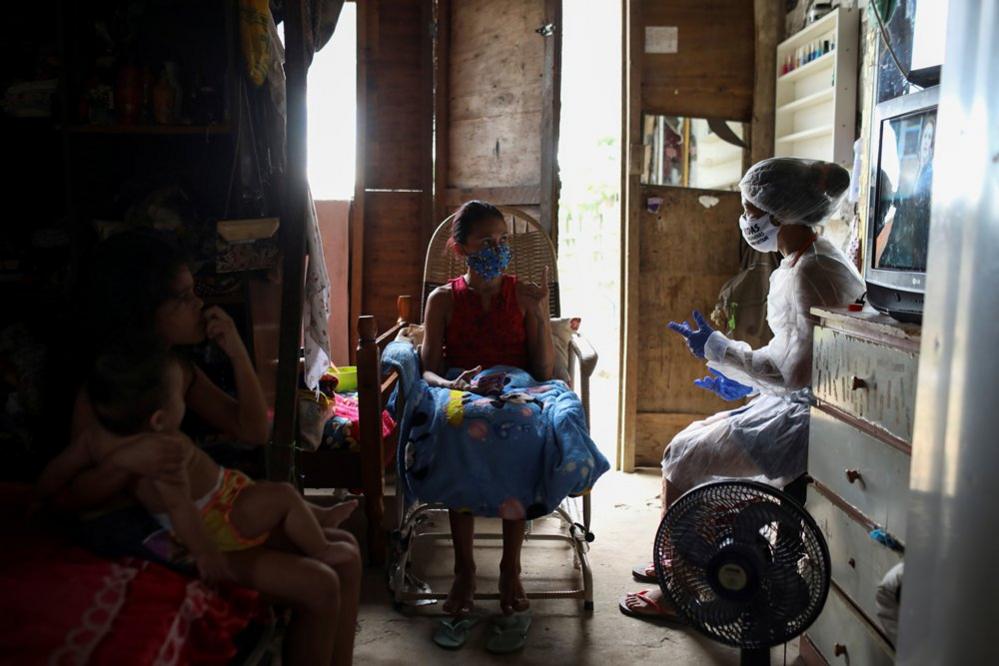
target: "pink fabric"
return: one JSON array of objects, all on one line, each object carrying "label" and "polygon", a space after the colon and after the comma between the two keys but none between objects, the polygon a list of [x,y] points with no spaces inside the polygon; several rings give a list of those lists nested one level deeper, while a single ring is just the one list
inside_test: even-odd
[{"label": "pink fabric", "polygon": [[30,493],[29,487],[0,484],[0,527],[3,531],[5,546],[0,551],[0,616],[0,664],[224,664],[235,655],[234,636],[265,610],[255,591],[232,586],[216,592],[199,583],[158,565],[132,559],[106,560],[72,544],[54,528],[37,519],[26,520],[24,513]]}]

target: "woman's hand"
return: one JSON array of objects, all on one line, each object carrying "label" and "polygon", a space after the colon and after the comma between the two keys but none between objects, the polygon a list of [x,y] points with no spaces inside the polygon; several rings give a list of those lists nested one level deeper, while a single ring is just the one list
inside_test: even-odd
[{"label": "woman's hand", "polygon": [[475,375],[482,371],[482,366],[476,366],[476,367],[463,372],[455,379],[450,381],[448,388],[459,391],[475,392],[475,385],[471,382]]},{"label": "woman's hand", "polygon": [[543,272],[543,279],[541,285],[533,283],[521,283],[520,298],[525,309],[533,309],[546,314],[548,310],[548,301],[550,293],[549,280],[550,282],[550,268],[546,265]]},{"label": "woman's hand", "polygon": [[232,319],[224,310],[217,306],[213,306],[206,309],[204,313],[206,324],[206,335],[228,355],[230,359],[234,360],[247,355],[247,351]]}]

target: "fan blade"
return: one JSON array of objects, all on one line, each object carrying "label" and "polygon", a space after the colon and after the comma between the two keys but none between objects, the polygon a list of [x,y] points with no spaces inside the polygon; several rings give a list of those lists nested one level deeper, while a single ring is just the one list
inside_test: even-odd
[{"label": "fan blade", "polygon": [[689,564],[701,568],[705,568],[716,550],[697,530],[698,525],[685,522],[674,527],[669,536],[677,557],[681,558]]},{"label": "fan blade", "polygon": [[733,534],[738,541],[751,544],[755,543],[763,528],[777,524],[783,529],[795,530],[800,529],[793,517],[788,515],[778,504],[768,501],[761,501],[748,505],[742,509],[734,519]]},{"label": "fan blade", "polygon": [[733,624],[739,620],[746,610],[746,605],[720,598],[716,598],[709,601],[701,602],[691,609],[690,613],[702,624],[717,627]]},{"label": "fan blade", "polygon": [[[751,615],[755,621],[766,627],[773,627],[777,633],[786,633],[788,629],[787,624],[800,617],[808,609],[811,598],[811,590],[808,582],[792,567],[774,564],[766,572],[762,580],[761,592],[749,605]],[[793,637],[788,633],[788,639]]]}]

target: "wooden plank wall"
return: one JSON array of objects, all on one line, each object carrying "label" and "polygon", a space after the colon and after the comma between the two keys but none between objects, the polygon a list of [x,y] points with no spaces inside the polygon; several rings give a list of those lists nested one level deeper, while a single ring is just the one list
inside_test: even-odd
[{"label": "wooden plank wall", "polygon": [[548,22],[561,22],[560,0],[461,0],[440,4],[449,7],[445,36],[448,41],[440,62],[444,72],[439,74],[439,93],[447,102],[439,106],[439,125],[447,130],[439,141],[438,188],[439,213],[442,217],[469,198],[482,198],[499,205],[541,206],[545,184],[550,194],[540,221],[550,231],[557,204],[557,182],[543,176],[545,169],[556,172],[554,155],[557,150],[559,63],[556,53],[560,45],[560,35],[544,37],[536,31]]},{"label": "wooden plank wall", "polygon": [[[664,446],[690,422],[731,406],[691,383],[707,372],[702,361],[692,358],[682,341],[664,327],[670,319],[687,319],[695,306],[708,316],[724,283],[739,271],[739,232],[740,198],[738,193],[641,186],[639,182],[642,148],[640,126],[643,112],[751,122],[753,111],[754,71],[754,3],[725,0],[628,0],[625,47],[627,90],[624,112],[628,142],[621,187],[625,188],[625,211],[624,350],[622,377],[622,469],[659,464]],[[644,52],[645,26],[676,26],[679,50],[673,54],[648,54]],[[648,214],[645,203],[650,195],[664,198],[660,214]],[[708,208],[698,200],[703,194],[719,199],[717,204]]]},{"label": "wooden plank wall", "polygon": [[354,218],[352,222],[355,268],[352,274],[352,323],[360,313],[375,315],[380,330],[390,327],[396,319],[396,299],[400,294],[420,295],[424,252],[431,230],[433,177],[432,146],[433,119],[431,42],[432,0],[369,0],[359,3],[359,75],[360,123],[358,173]]},{"label": "wooden plank wall", "polygon": [[647,112],[667,112],[671,114],[750,121],[752,114],[754,75],[754,3],[747,0],[643,0],[642,5],[642,32],[645,26],[675,26],[678,30],[678,51],[674,54],[643,54],[642,91],[643,109]]}]

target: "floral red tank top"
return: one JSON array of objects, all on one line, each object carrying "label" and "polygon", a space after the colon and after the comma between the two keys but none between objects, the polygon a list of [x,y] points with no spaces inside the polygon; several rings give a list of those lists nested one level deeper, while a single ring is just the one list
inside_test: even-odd
[{"label": "floral red tank top", "polygon": [[479,365],[485,368],[504,365],[526,369],[528,365],[527,339],[524,315],[518,305],[516,297],[516,277],[503,275],[499,293],[491,300],[489,311],[483,309],[481,297],[470,289],[463,276],[450,281],[453,303],[452,316],[445,333],[445,354],[448,366],[454,368],[469,369]]}]

